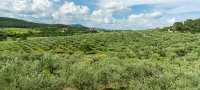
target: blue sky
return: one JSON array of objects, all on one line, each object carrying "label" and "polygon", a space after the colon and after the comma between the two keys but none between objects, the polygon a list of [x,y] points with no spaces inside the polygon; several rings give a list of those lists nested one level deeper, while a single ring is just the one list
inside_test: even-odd
[{"label": "blue sky", "polygon": [[187,19],[195,19],[200,17],[200,0],[175,0],[177,1],[171,0],[0,0],[0,17],[9,17],[21,19],[29,21],[44,23],[75,24],[81,24],[89,27],[93,27],[111,29],[129,29],[133,30],[148,29],[159,27],[169,26],[173,24],[174,22],[179,21],[183,21]]}]

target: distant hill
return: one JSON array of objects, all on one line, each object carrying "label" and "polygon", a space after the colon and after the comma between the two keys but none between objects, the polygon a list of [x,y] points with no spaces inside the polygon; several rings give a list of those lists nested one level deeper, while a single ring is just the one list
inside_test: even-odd
[{"label": "distant hill", "polygon": [[93,28],[95,27],[91,28],[91,29],[98,30],[106,30],[108,29],[100,28]]},{"label": "distant hill", "polygon": [[69,24],[69,26],[78,27],[86,27],[84,25],[78,24]]},{"label": "distant hill", "polygon": [[[78,27],[86,27],[84,25],[78,24],[69,24],[69,26]],[[101,28],[91,27],[87,27],[93,30],[106,30],[108,29]]]},{"label": "distant hill", "polygon": [[73,29],[77,29],[81,30],[79,29],[86,30],[84,29],[91,30],[108,30],[106,29],[100,28],[90,27],[90,28],[80,24],[71,24],[67,25],[61,24],[49,24],[39,23],[31,22],[23,20],[16,19],[14,18],[0,17],[0,28],[44,28],[48,27],[59,28],[66,28]]},{"label": "distant hill", "polygon": [[4,17],[0,17],[0,27],[3,28],[11,28],[9,27],[16,28],[33,28],[48,27],[61,27],[59,28],[64,27],[69,27],[71,26],[60,24],[48,24],[38,23],[30,22],[22,20],[11,18]]},{"label": "distant hill", "polygon": [[[60,24],[45,24],[41,23],[29,22],[24,20],[14,19],[15,18],[0,17],[0,28],[2,28],[1,32],[4,36],[8,37],[12,37],[21,36],[21,34],[16,34],[10,33],[8,28],[14,28],[11,30],[15,30],[12,32],[22,32],[22,31],[26,32],[30,32],[30,28],[31,30],[33,29],[38,31],[38,33],[34,33],[32,32],[27,34],[27,36],[47,37],[50,36],[62,36],[78,34],[89,33],[96,33],[97,31],[96,29],[92,29],[79,24],[68,25]],[[6,32],[8,33],[5,33]]]}]

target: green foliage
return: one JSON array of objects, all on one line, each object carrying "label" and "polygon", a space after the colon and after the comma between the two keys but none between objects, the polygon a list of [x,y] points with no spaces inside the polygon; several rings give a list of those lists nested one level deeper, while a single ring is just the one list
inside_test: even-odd
[{"label": "green foliage", "polygon": [[59,28],[68,27],[66,25],[58,24],[49,24],[35,23],[22,20],[12,18],[0,17],[0,22],[1,20],[0,25],[0,27],[7,28],[34,28],[49,27],[61,27]]},{"label": "green foliage", "polygon": [[[46,24],[30,22],[22,20],[15,19],[11,18],[0,17],[0,28],[2,28],[3,28],[3,32],[7,34],[9,38],[10,37],[16,37],[16,38],[22,35],[23,37],[23,34],[27,34],[27,36],[41,37],[58,36],[62,36],[71,35],[87,33],[96,33],[98,32],[94,29],[91,29],[87,27],[82,26],[80,27],[72,26],[61,24]],[[0,30],[1,32],[2,30],[0,29]]]},{"label": "green foliage", "polygon": [[92,33],[79,35],[68,36],[52,37],[29,40],[26,40],[14,42],[0,42],[0,90],[31,90],[29,89],[38,90],[59,90],[65,88],[71,88],[79,90],[171,90],[175,89],[182,90],[199,89],[200,83],[200,70],[199,72],[200,58],[200,34],[178,33],[171,33],[152,31],[117,31],[115,32]]},{"label": "green foliage", "polygon": [[183,29],[183,23],[181,22],[175,22],[173,25],[172,29],[175,31],[182,31]]},{"label": "green foliage", "polygon": [[2,41],[7,39],[7,35],[3,33],[0,32],[0,41]]},{"label": "green foliage", "polygon": [[196,20],[189,19],[183,22],[176,22],[172,25],[174,26],[166,27],[162,28],[161,31],[167,31],[169,29],[173,31],[180,32],[186,32],[195,33],[199,33],[200,31],[200,19],[194,19]]},{"label": "green foliage", "polygon": [[88,44],[84,44],[80,46],[80,50],[84,52],[85,53],[91,54],[95,54],[94,45]]}]

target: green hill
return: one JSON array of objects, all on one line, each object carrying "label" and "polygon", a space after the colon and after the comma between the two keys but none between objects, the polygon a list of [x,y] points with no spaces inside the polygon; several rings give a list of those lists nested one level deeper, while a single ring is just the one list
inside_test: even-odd
[{"label": "green hill", "polygon": [[0,17],[0,28],[34,28],[49,27],[53,27],[64,28],[69,27],[69,26],[61,24],[46,24],[38,23],[30,22],[22,20],[11,18],[4,17]]},{"label": "green hill", "polygon": [[91,29],[87,27],[83,26],[74,26],[59,24],[46,24],[30,22],[22,20],[10,18],[2,17],[0,17],[0,41],[5,41],[9,39],[7,38],[13,38],[11,39],[15,41],[20,39],[18,38],[25,38],[23,39],[30,37],[43,37],[60,36],[66,36],[78,34],[92,33],[96,33],[97,32],[96,29]]}]

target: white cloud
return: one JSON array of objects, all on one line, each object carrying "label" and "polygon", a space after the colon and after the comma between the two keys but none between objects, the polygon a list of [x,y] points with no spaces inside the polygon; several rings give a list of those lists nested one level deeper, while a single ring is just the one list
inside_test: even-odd
[{"label": "white cloud", "polygon": [[51,0],[54,2],[60,2],[62,0]]},{"label": "white cloud", "polygon": [[182,1],[188,1],[186,0],[178,0],[174,1],[170,0],[108,0],[110,1],[106,0],[99,0],[99,5],[98,3],[99,7],[103,7],[101,6],[105,7],[106,5],[106,3],[112,3],[113,2],[122,3],[123,5],[130,6],[142,4],[163,4],[170,3],[174,3]]},{"label": "white cloud", "polygon": [[[194,0],[178,0],[174,1],[170,0],[95,0],[96,2],[93,1],[93,6],[96,5],[96,8],[89,6],[77,5],[76,2],[73,2],[69,0],[0,0],[0,16],[5,16],[22,19],[33,21],[43,22],[48,23],[58,23],[67,24],[76,23],[94,27],[114,29],[142,29],[160,27],[173,24],[175,21],[184,20],[179,18],[183,18],[183,15],[181,13],[195,12],[199,11],[200,13],[199,7],[200,1]],[[154,6],[154,10],[143,13],[140,13],[134,14],[134,8],[132,8],[132,6],[137,5],[143,5],[145,4],[150,4]],[[122,18],[116,18],[119,17],[122,16]]]},{"label": "white cloud", "polygon": [[65,24],[69,24],[75,21],[73,20],[75,19],[80,20],[78,19],[83,19],[87,18],[86,16],[88,15],[89,9],[87,6],[83,6],[74,4],[74,2],[69,2],[65,1],[65,3],[61,4],[53,3],[56,2],[61,2],[61,0],[0,0],[0,16],[4,16],[17,18],[34,21],[41,21],[45,23],[53,23],[53,22]]},{"label": "white cloud", "polygon": [[88,13],[89,10],[87,6],[77,6],[72,2],[66,2],[60,7],[59,12],[65,14],[71,13],[72,14],[84,14]]},{"label": "white cloud", "polygon": [[53,3],[48,0],[33,0],[32,6],[33,10],[42,10],[42,11],[46,10],[51,9]]},{"label": "white cloud", "polygon": [[195,3],[193,2],[198,3],[200,2],[200,1],[196,0],[108,0],[110,1],[106,0],[98,0],[98,3],[99,7],[105,6],[106,3],[115,2],[119,3],[117,2],[124,4],[122,5],[131,6],[135,5],[148,4],[153,4],[155,5],[158,4],[156,5],[161,4],[168,4],[169,7],[169,4],[178,4],[183,3],[181,4]]},{"label": "white cloud", "polygon": [[19,14],[28,12],[31,13],[31,12],[38,13],[36,12],[40,13],[43,12],[47,12],[51,10],[52,9],[52,5],[53,3],[51,1],[47,0],[1,0],[0,3],[0,9],[8,11],[15,13],[21,13]]},{"label": "white cloud", "polygon": [[11,8],[16,11],[21,11],[27,9],[29,4],[27,1],[23,0],[20,0],[15,3],[10,4],[13,6]]},{"label": "white cloud", "polygon": [[174,23],[176,22],[176,18],[169,18],[171,19],[167,19],[166,21],[173,24]]},{"label": "white cloud", "polygon": [[114,2],[110,2],[103,4],[105,5],[100,6],[102,7],[100,8],[106,12],[112,13],[114,12],[118,12],[125,13],[123,12],[131,11],[131,7],[130,9],[127,5],[123,4],[123,2],[119,2],[113,1]]},{"label": "white cloud", "polygon": [[116,14],[114,13],[124,13],[132,10],[130,9],[132,8],[129,8],[121,2],[117,2],[113,1],[114,2],[109,2],[107,3],[98,10],[94,10],[90,16],[89,19],[94,22],[96,21],[97,23],[101,24],[105,23],[107,24],[111,23],[116,22],[116,19],[112,16]]},{"label": "white cloud", "polygon": [[86,25],[88,26],[92,26],[101,28],[116,29],[145,29],[149,28],[162,27],[166,25],[171,25],[171,22],[174,20],[172,19],[169,20],[172,21],[170,22],[166,21],[170,19],[166,18],[162,16],[164,15],[162,13],[157,11],[149,13],[133,14],[128,16],[128,19],[117,19],[113,17],[112,18],[112,13],[106,15],[105,16],[106,12],[102,10],[98,10],[93,12],[90,18],[91,21],[92,19],[91,23],[87,23]]},{"label": "white cloud", "polygon": [[[200,0],[108,0],[110,1],[106,0],[97,0],[99,1],[98,6],[101,7],[106,7],[110,5],[112,8],[112,5],[117,5],[115,6],[119,5],[118,6],[122,5],[126,7],[137,5],[146,5],[144,4],[150,5],[154,5],[157,9],[166,13],[173,14],[187,13],[191,12],[195,12],[200,11],[200,9],[197,8],[200,8]],[[120,5],[117,4],[120,3]]]},{"label": "white cloud", "polygon": [[152,13],[145,13],[147,14],[142,13],[137,15],[133,14],[128,17],[128,20],[131,21],[136,21],[141,20],[146,21],[148,19],[156,19],[162,17],[162,13],[160,12],[154,12]]},{"label": "white cloud", "polygon": [[[200,10],[197,10],[197,8],[200,8],[199,3],[200,5],[200,1],[192,0],[178,0],[174,1],[168,0],[99,0],[98,5],[101,9],[93,12],[93,16],[92,20],[95,20],[99,23],[95,25],[98,27],[102,27],[111,26],[108,28],[115,29],[119,28],[118,29],[122,27],[124,29],[142,29],[159,27],[168,26],[172,25],[177,19],[176,20],[177,16],[180,18],[184,15],[180,15],[173,16],[175,14],[187,13],[191,12],[195,12],[200,11]],[[119,12],[120,10],[120,8],[122,8],[121,12],[122,11],[134,10],[134,8],[130,8],[131,6],[136,5],[143,5],[145,4],[149,4],[154,5],[155,9],[153,10],[156,12],[144,13],[136,14],[132,14],[128,16],[128,19],[117,19],[113,17],[115,11]],[[99,17],[94,17],[94,16],[98,16]],[[180,19],[183,20],[183,19],[184,18]]]},{"label": "white cloud", "polygon": [[110,23],[112,18],[112,13],[110,11],[100,10],[96,10],[91,14],[90,19],[90,20],[98,23]]},{"label": "white cloud", "polygon": [[[200,8],[200,6],[198,5],[185,5],[181,6],[177,6],[177,7],[172,9],[168,11],[165,11],[171,14],[177,14],[184,13],[195,12],[200,11],[200,10],[196,10],[199,8]],[[199,2],[199,4],[200,4],[200,3]]]},{"label": "white cloud", "polygon": [[82,19],[86,19],[88,15],[89,11],[89,8],[86,6],[82,6],[76,5],[72,2],[68,2],[66,1],[58,10],[58,11],[53,12],[52,15],[58,24],[59,23],[70,24],[74,22],[71,22],[75,19],[82,20]]},{"label": "white cloud", "polygon": [[104,4],[103,8],[105,9],[116,10],[123,10],[127,9],[127,10],[131,8],[129,8],[121,2],[117,2],[113,1],[114,2],[109,2],[105,4]]},{"label": "white cloud", "polygon": [[11,11],[18,11],[16,12],[21,11],[27,9],[29,4],[28,1],[24,0],[17,0],[19,1],[15,0],[14,1],[10,0],[1,0],[0,3],[0,9]]}]

